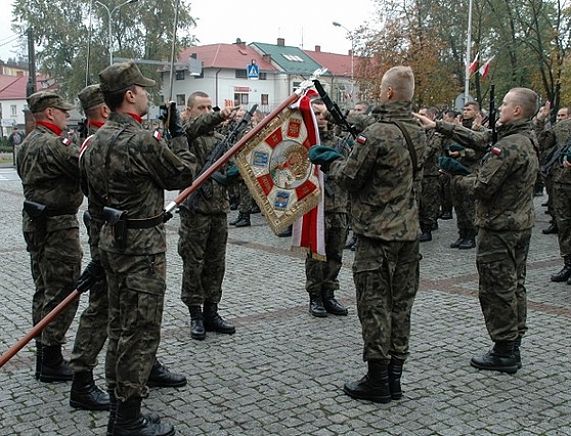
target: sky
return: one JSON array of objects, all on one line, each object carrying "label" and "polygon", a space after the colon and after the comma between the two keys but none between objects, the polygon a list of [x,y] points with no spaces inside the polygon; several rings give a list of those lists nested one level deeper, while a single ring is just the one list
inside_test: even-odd
[{"label": "sky", "polygon": [[[247,43],[256,42],[275,44],[278,37],[285,38],[285,45],[301,47],[312,51],[316,45],[320,45],[322,51],[345,54],[351,49],[351,42],[345,29],[331,25],[333,21],[339,22],[351,32],[368,21],[374,16],[375,6],[372,0],[268,0],[264,1],[232,0],[192,0],[191,5],[191,15],[197,19],[197,27],[192,31],[200,41],[199,45],[219,43],[233,43],[238,38]],[[5,61],[10,57],[15,57],[14,51],[18,45],[10,41],[16,36],[10,29],[13,0],[1,0],[0,17],[0,59]],[[132,8],[136,11],[136,5],[125,6]]]}]

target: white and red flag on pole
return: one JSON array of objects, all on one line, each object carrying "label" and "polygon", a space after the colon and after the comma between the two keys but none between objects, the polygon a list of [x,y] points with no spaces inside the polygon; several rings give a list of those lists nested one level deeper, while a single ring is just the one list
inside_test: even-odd
[{"label": "white and red flag on pole", "polygon": [[478,69],[479,61],[479,52],[478,52],[475,57],[473,61],[468,65],[467,69],[468,73],[470,76],[475,73]]},{"label": "white and red flag on pole", "polygon": [[478,70],[482,80],[483,80],[488,76],[490,69],[490,65],[492,61],[495,57],[495,55],[490,58],[481,66],[479,70]]},{"label": "white and red flag on pole", "polygon": [[319,143],[319,136],[316,119],[311,108],[311,98],[318,94],[307,85],[298,95],[297,99],[290,97],[289,103],[278,112],[262,120],[263,127],[257,127],[258,133],[251,138],[235,156],[235,162],[250,192],[262,211],[274,233],[280,233],[295,222],[291,248],[300,248],[309,252],[317,257],[325,255],[323,205],[322,191],[323,183],[323,175],[318,166],[314,165],[309,161],[308,152],[312,146]]}]

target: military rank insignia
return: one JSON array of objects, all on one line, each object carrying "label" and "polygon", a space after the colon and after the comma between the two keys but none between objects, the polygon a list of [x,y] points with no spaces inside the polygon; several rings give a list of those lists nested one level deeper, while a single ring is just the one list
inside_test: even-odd
[{"label": "military rank insignia", "polygon": [[253,197],[262,210],[271,228],[276,234],[280,233],[301,216],[317,206],[320,200],[321,186],[319,169],[309,161],[308,154],[309,148],[319,142],[318,131],[308,98],[302,97],[297,107],[287,107],[267,122],[263,128],[245,144],[241,151],[235,157],[236,165]]}]

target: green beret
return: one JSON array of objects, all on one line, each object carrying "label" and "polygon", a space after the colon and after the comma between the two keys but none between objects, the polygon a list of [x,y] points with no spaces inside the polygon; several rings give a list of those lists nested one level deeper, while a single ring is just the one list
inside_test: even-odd
[{"label": "green beret", "polygon": [[103,93],[101,92],[100,85],[96,84],[85,87],[78,95],[80,102],[84,111],[90,110],[89,109],[104,103]]},{"label": "green beret", "polygon": [[143,87],[147,87],[154,86],[156,82],[154,80],[144,77],[135,63],[131,61],[132,62],[127,62],[115,64],[109,66],[99,73],[101,91],[105,93],[112,93],[129,87],[133,85],[137,85]]},{"label": "green beret", "polygon": [[71,110],[74,106],[71,104],[63,100],[63,98],[57,94],[51,91],[40,91],[28,96],[27,101],[29,110],[33,113],[37,113],[41,112],[47,108],[52,107],[65,111]]}]

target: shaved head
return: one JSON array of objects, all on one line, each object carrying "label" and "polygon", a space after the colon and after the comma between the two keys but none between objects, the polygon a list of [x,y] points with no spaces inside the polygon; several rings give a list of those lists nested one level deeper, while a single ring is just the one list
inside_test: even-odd
[{"label": "shaved head", "polygon": [[510,99],[517,105],[521,107],[522,113],[523,118],[531,119],[538,111],[539,99],[538,95],[534,91],[530,89],[521,87],[522,88],[512,88],[508,94]]},{"label": "shaved head", "polygon": [[383,99],[383,95],[390,89],[392,92],[392,96],[389,100],[396,101],[411,101],[413,97],[415,85],[413,72],[411,68],[407,66],[396,66],[389,69],[383,76],[381,83],[381,99]]}]

